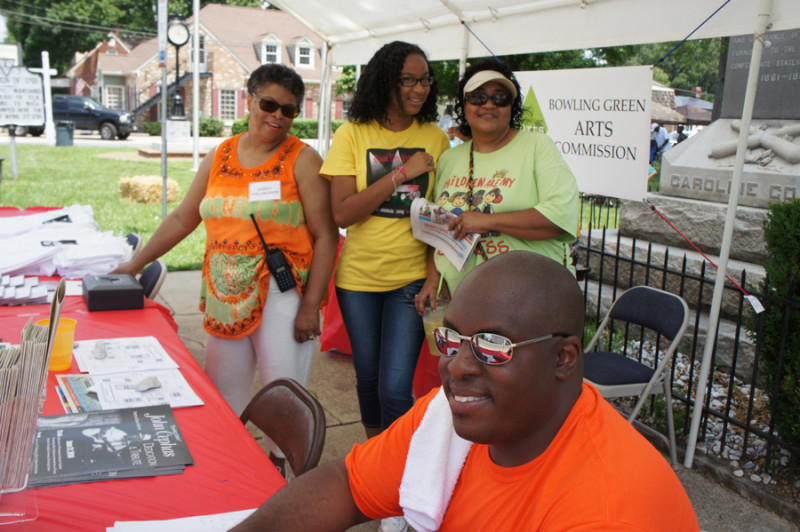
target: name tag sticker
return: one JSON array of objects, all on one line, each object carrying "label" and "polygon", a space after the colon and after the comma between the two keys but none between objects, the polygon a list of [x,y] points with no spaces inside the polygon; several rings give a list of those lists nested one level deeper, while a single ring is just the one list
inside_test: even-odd
[{"label": "name tag sticker", "polygon": [[281,199],[281,181],[267,181],[265,182],[253,182],[249,184],[249,202],[260,201],[275,201]]}]

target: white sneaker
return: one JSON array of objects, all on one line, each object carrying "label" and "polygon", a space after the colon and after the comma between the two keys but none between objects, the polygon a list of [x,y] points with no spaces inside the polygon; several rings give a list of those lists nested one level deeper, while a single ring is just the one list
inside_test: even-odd
[{"label": "white sneaker", "polygon": [[379,529],[380,532],[404,532],[408,530],[408,526],[403,516],[398,516],[382,519]]}]

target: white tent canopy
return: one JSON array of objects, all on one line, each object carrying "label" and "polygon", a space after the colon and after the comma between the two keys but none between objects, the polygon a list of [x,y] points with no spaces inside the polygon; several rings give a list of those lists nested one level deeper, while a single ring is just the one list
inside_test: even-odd
[{"label": "white tent canopy", "polygon": [[[401,40],[419,45],[431,60],[459,59],[463,62],[469,57],[489,56],[486,46],[496,55],[528,53],[682,40],[690,34],[692,39],[753,34],[758,16],[759,4],[756,0],[721,0],[700,2],[691,0],[512,0],[477,0],[270,0],[272,4],[291,14],[320,36],[328,45],[323,51],[323,60],[327,68],[323,73],[320,110],[331,108],[332,65],[364,65],[382,45],[395,40]],[[797,0],[772,0],[770,12],[771,31],[800,28],[800,11]],[[320,121],[318,150],[324,155],[330,140],[330,112],[320,112]],[[695,29],[713,14],[709,21]]]},{"label": "white tent canopy", "polygon": [[[667,2],[652,0],[410,0],[397,1],[377,0],[273,0],[272,4],[292,14],[328,42],[335,65],[365,64],[381,45],[397,39],[418,44],[432,60],[485,56],[489,54],[476,38],[469,35],[461,20],[497,55],[552,51],[682,40],[725,1],[671,0]],[[691,37],[694,39],[749,34],[754,31],[759,5],[756,0],[732,0]],[[774,0],[771,13],[772,31],[800,27],[800,9],[797,0]]]}]

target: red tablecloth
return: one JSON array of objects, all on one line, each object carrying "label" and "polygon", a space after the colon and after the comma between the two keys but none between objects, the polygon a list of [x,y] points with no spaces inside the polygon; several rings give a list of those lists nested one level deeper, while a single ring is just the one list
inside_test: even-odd
[{"label": "red tablecloth", "polygon": [[[177,327],[165,308],[149,300],[142,310],[88,312],[81,297],[66,297],[61,316],[77,319],[76,340],[110,337],[155,336],[180,367],[182,373],[205,404],[201,406],[175,409],[174,413],[195,462],[179,475],[105,481],[31,490],[26,493],[29,508],[35,504],[39,517],[33,521],[1,527],[0,530],[63,531],[103,531],[116,521],[166,519],[247,509],[257,507],[285,483],[272,465],[267,456],[217,391],[176,334]],[[24,325],[28,319],[36,320],[49,316],[49,306],[25,306],[21,307],[0,307],[0,335],[5,341],[18,342]],[[56,383],[55,374],[50,372],[43,415],[64,414],[54,390]],[[77,373],[74,361],[69,373]],[[0,510],[6,499],[4,494],[0,499]]]}]

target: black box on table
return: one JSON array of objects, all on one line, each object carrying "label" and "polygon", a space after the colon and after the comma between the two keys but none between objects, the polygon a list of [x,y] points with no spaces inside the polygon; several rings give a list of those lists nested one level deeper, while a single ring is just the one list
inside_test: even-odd
[{"label": "black box on table", "polygon": [[83,297],[89,311],[139,309],[143,308],[143,287],[131,274],[106,274],[104,275],[89,275],[83,279]]}]

